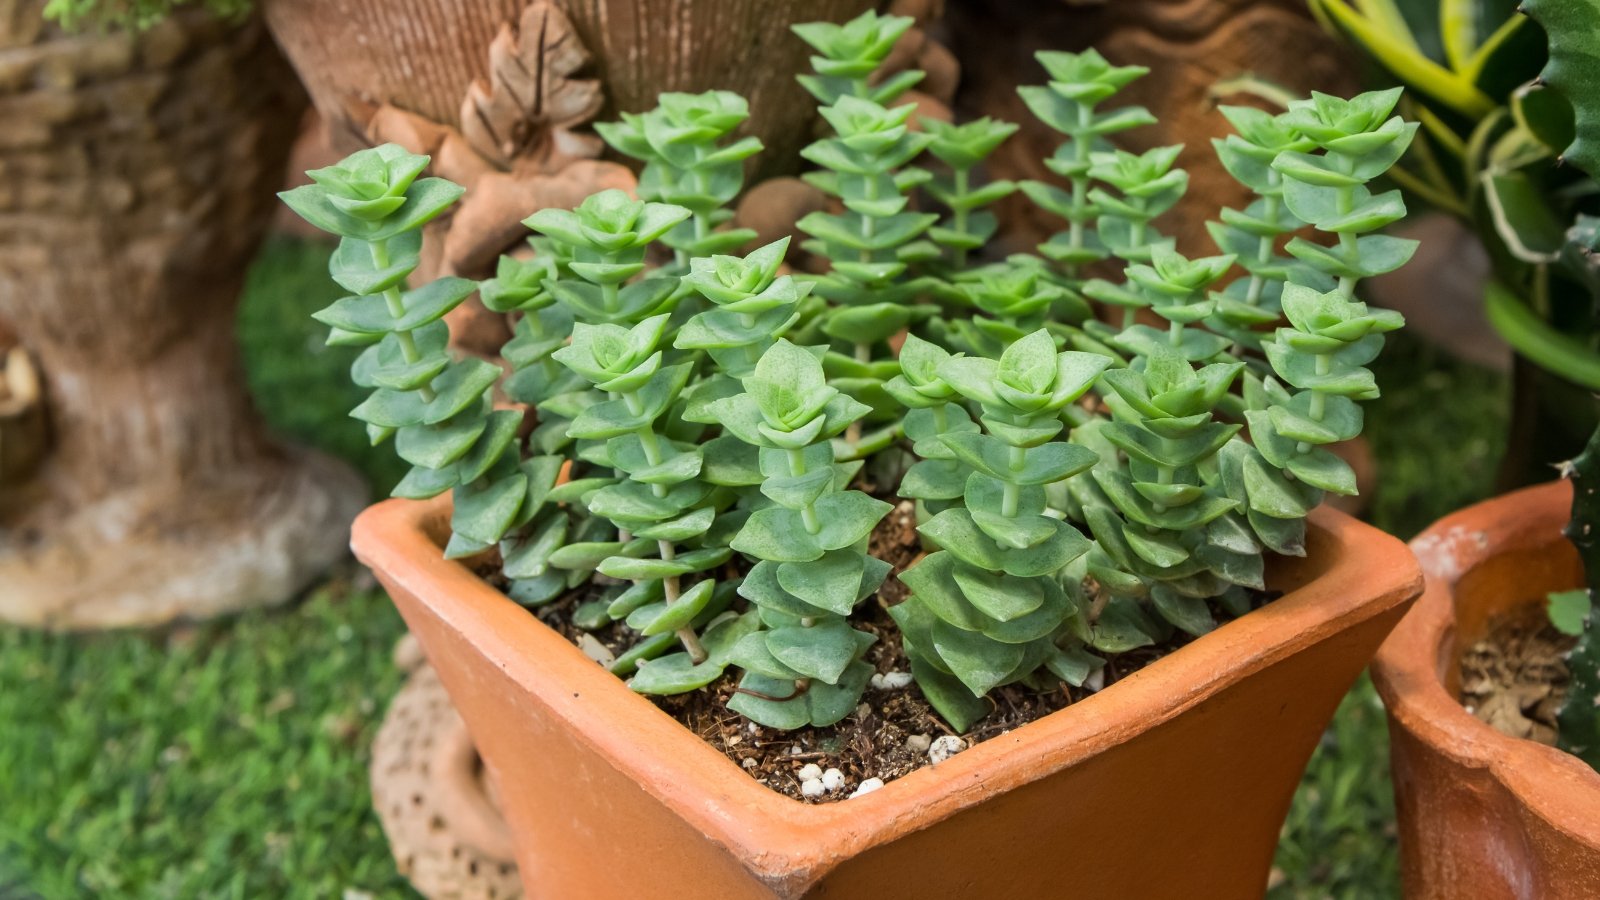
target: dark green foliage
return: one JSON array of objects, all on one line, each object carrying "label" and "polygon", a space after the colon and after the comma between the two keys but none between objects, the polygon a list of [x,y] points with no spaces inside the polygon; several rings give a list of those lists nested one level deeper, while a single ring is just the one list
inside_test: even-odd
[{"label": "dark green foliage", "polygon": [[324,898],[359,889],[387,899],[416,896],[397,871],[367,789],[371,746],[386,700],[404,679],[389,651],[406,629],[383,592],[330,585],[290,610],[261,611],[166,634],[136,632],[66,635],[0,627],[0,791],[7,811],[0,819],[0,895],[18,900],[126,897],[233,897]]},{"label": "dark green foliage", "polygon": [[46,18],[59,22],[66,29],[112,28],[142,31],[152,27],[185,7],[197,6],[222,19],[240,19],[254,7],[253,0],[49,0],[43,11]]},{"label": "dark green foliage", "polygon": [[1571,679],[1568,695],[1559,715],[1559,746],[1600,770],[1600,625],[1595,624],[1600,618],[1592,609],[1592,599],[1600,582],[1600,431],[1596,431],[1584,452],[1567,466],[1574,491],[1572,519],[1566,531],[1567,538],[1577,547],[1588,577],[1588,597],[1591,603],[1579,642],[1567,659]]}]

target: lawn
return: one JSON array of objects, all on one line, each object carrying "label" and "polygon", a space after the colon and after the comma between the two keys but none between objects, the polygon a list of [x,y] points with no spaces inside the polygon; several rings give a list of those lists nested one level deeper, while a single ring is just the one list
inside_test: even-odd
[{"label": "lawn", "polygon": [[[389,652],[404,628],[382,594],[352,565],[287,608],[169,631],[60,637],[0,627],[0,899],[99,897],[381,898],[414,896],[396,873],[369,802],[366,769],[370,742],[386,703],[402,681]],[[1498,376],[1462,365],[1402,336],[1377,368],[1388,393],[1369,408],[1368,429],[1384,480],[1369,515],[1380,527],[1408,537],[1435,517],[1489,493],[1504,426],[1505,385]],[[247,370],[262,410],[281,433],[349,459],[383,491],[401,474],[388,452],[369,449],[359,427],[343,414],[360,396],[342,380],[351,352],[325,348],[307,315],[337,294],[325,277],[326,246],[283,238],[270,242],[252,273],[239,325]],[[1383,714],[1365,679],[1347,698],[1309,769],[1289,818],[1278,856],[1272,898],[1380,898],[1397,896],[1397,866]]]}]

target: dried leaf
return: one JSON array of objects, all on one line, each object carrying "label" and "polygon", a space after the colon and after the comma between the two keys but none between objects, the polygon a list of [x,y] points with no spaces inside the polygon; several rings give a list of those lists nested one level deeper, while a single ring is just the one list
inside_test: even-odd
[{"label": "dried leaf", "polygon": [[601,142],[593,136],[573,134],[571,130],[592,120],[605,102],[599,80],[574,77],[590,60],[568,18],[548,0],[537,0],[526,7],[516,28],[504,24],[490,47],[489,81],[479,80],[470,85],[461,111],[461,133],[478,153],[502,169],[529,166],[548,172],[557,170],[572,159],[598,156]]}]

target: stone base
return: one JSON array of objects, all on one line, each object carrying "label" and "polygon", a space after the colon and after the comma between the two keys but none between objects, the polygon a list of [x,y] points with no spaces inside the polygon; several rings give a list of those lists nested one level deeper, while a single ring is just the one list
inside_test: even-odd
[{"label": "stone base", "polygon": [[[74,511],[70,517],[41,526],[20,525],[0,535],[0,621],[64,630],[160,625],[178,620],[195,620],[286,602],[347,553],[350,522],[368,500],[363,479],[341,462],[308,451],[291,451],[281,463],[245,473],[212,491],[187,492],[177,496],[159,486],[136,485]],[[174,523],[173,505],[188,504]]]}]

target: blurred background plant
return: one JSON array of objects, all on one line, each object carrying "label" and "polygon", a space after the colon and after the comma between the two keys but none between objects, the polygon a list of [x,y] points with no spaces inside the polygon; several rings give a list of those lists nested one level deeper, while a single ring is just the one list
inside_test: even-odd
[{"label": "blurred background plant", "polygon": [[[1600,186],[1576,164],[1596,153],[1594,140],[1575,145],[1576,122],[1572,105],[1539,75],[1552,55],[1542,24],[1519,10],[1518,0],[1307,0],[1312,11],[1330,31],[1342,36],[1375,67],[1373,80],[1407,86],[1406,113],[1423,124],[1407,155],[1389,176],[1411,198],[1458,219],[1474,232],[1487,254],[1491,277],[1484,282],[1482,300],[1489,323],[1515,352],[1512,424],[1499,478],[1502,489],[1549,479],[1552,464],[1576,453],[1595,424],[1595,412],[1585,393],[1600,390],[1600,326],[1595,313],[1600,280],[1588,255],[1596,247]],[[1560,8],[1580,19],[1593,0],[1559,0],[1528,7]],[[1600,42],[1592,17],[1584,41]],[[1584,129],[1597,127],[1591,113]]]}]

